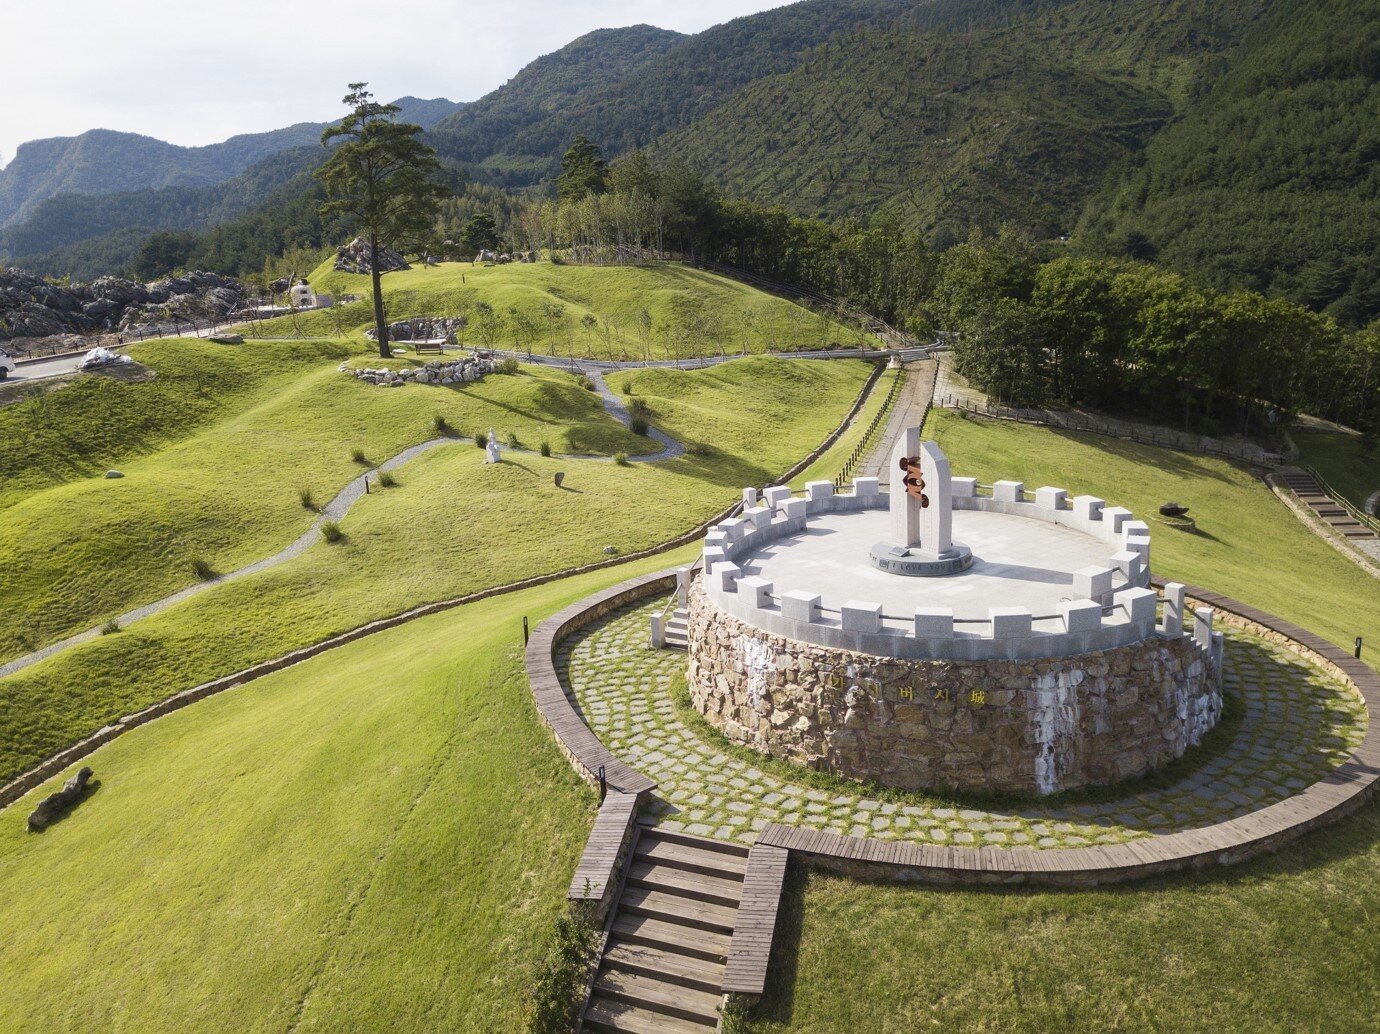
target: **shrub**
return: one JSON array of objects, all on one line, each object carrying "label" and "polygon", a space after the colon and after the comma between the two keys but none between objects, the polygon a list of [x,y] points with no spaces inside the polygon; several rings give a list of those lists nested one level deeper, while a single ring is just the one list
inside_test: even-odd
[{"label": "shrub", "polygon": [[191,563],[192,569],[197,578],[203,581],[208,581],[216,577],[216,575],[210,564],[203,558],[194,558]]},{"label": "shrub", "polygon": [[591,970],[598,956],[599,929],[594,920],[593,910],[586,905],[567,911],[560,916],[533,978],[529,981],[533,1006],[530,1030],[538,1034],[556,1034],[573,1030]]},{"label": "shrub", "polygon": [[634,415],[647,416],[651,415],[651,409],[645,399],[639,398],[635,398],[628,405],[629,412]]},{"label": "shrub", "polygon": [[327,521],[321,525],[321,534],[324,540],[329,543],[336,543],[340,541],[344,538],[344,534],[337,522],[333,521]]},{"label": "shrub", "polygon": [[519,363],[517,359],[511,358],[506,358],[499,361],[496,365],[495,369],[498,374],[509,375],[515,375],[519,373]]},{"label": "shrub", "polygon": [[630,462],[626,453],[620,452],[614,455],[614,464],[625,467],[629,466]]},{"label": "shrub", "polygon": [[114,634],[121,631],[121,627],[117,619],[112,619],[104,623],[100,628],[100,634],[104,636]]},{"label": "shrub", "polygon": [[597,390],[595,384],[590,378],[581,376],[579,379],[579,383],[581,387],[588,391],[593,392]]},{"label": "shrub", "polygon": [[485,449],[488,444],[488,437],[487,432],[477,432],[475,440],[477,446],[481,449]]},{"label": "shrub", "polygon": [[550,457],[552,453],[551,443],[544,439],[539,446],[540,455],[544,457]]},{"label": "shrub", "polygon": [[713,455],[713,448],[708,444],[701,442],[693,442],[686,444],[687,451],[690,455],[703,458]]},{"label": "shrub", "polygon": [[303,486],[298,489],[299,499],[303,508],[314,512],[317,508],[315,503],[312,490],[308,487]]},{"label": "shrub", "polygon": [[437,433],[443,436],[451,436],[452,430],[446,418],[440,414],[436,414],[434,418],[434,426]]},{"label": "shrub", "polygon": [[622,390],[625,395],[631,396],[634,394],[633,383],[629,380],[624,380],[622,384]]},{"label": "shrub", "polygon": [[379,486],[385,488],[391,488],[397,486],[397,481],[390,471],[381,471],[378,475],[376,481]]},{"label": "shrub", "polygon": [[351,453],[351,458],[354,463],[365,465],[369,465],[369,462],[362,448],[355,447]]},{"label": "shrub", "polygon": [[521,444],[516,434],[510,431],[507,437],[507,445],[511,448],[519,448]]},{"label": "shrub", "polygon": [[634,435],[646,436],[648,431],[648,423],[642,416],[634,416],[630,421],[630,429]]}]

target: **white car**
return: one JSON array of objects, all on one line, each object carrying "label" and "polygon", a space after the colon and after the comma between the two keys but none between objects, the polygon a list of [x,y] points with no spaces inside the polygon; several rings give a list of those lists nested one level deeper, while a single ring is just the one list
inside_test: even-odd
[{"label": "white car", "polygon": [[16,372],[17,368],[15,361],[5,351],[0,351],[0,381],[6,380],[10,374]]}]

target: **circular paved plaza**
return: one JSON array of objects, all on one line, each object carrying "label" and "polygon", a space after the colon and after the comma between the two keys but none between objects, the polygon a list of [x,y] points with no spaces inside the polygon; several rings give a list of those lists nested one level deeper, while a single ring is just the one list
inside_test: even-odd
[{"label": "circular paved plaza", "polygon": [[811,784],[812,774],[764,757],[759,761],[718,739],[688,707],[672,698],[672,685],[684,676],[687,660],[683,652],[649,648],[649,620],[666,604],[663,598],[622,608],[560,643],[556,658],[561,680],[591,729],[613,753],[658,783],[657,798],[645,813],[664,826],[707,836],[751,842],[768,823],[795,825],[847,835],[954,845],[1056,848],[1118,843],[1196,828],[1249,813],[1297,793],[1343,762],[1360,742],[1366,727],[1366,710],[1352,689],[1293,653],[1250,635],[1228,630],[1223,690],[1243,714],[1229,741],[1188,754],[1180,778],[1158,789],[1128,783],[1124,796],[1099,790],[1097,798],[1076,797],[998,807],[891,791],[873,798],[863,786],[829,778],[826,788]]}]

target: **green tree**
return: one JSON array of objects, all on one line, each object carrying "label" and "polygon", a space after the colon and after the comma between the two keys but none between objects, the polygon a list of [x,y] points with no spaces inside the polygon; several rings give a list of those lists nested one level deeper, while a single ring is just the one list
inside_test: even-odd
[{"label": "green tree", "polygon": [[557,196],[564,201],[578,201],[592,194],[603,194],[607,188],[608,166],[598,147],[581,133],[575,139],[561,161],[561,171],[557,181]]},{"label": "green tree", "polygon": [[420,141],[421,127],[394,121],[400,107],[376,103],[363,82],[351,84],[343,102],[352,109],[339,123],[329,126],[322,134],[323,147],[339,141],[328,159],[315,174],[327,191],[327,200],[319,207],[323,219],[346,215],[359,225],[369,244],[375,325],[381,358],[390,357],[377,256],[383,250],[430,231],[445,190],[439,179],[440,168],[434,150]]},{"label": "green tree", "polygon": [[461,246],[472,255],[477,255],[480,251],[496,249],[499,241],[497,229],[493,216],[486,212],[481,212],[472,216],[461,230],[460,239]]}]

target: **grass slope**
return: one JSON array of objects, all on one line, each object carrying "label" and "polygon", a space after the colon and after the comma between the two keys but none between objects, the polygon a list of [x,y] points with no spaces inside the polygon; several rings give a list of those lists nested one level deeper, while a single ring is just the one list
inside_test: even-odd
[{"label": "grass slope", "polygon": [[[700,373],[672,372],[666,383],[698,400],[705,413],[736,413],[716,438],[695,413],[655,421],[677,435],[692,430],[716,443],[707,454],[629,467],[511,453],[501,467],[485,466],[472,442],[437,448],[396,472],[398,487],[367,495],[341,523],[346,538],[336,545],[318,544],[293,561],[270,571],[217,587],[119,633],[83,644],[0,681],[0,778],[8,777],[117,717],[188,687],[418,604],[604,559],[606,545],[626,554],[672,538],[730,505],[744,484],[768,482],[819,443],[848,411],[870,369],[850,361],[801,363],[758,357]],[[807,390],[814,405],[789,414],[783,400],[797,390]],[[421,389],[369,390],[399,399]],[[654,413],[674,404],[648,393]],[[567,473],[563,489],[553,485],[556,471]],[[511,425],[495,419],[495,429],[502,437]],[[707,374],[713,382],[694,387]]]},{"label": "grass slope", "polygon": [[1359,509],[1363,510],[1370,497],[1380,489],[1380,453],[1375,442],[1361,436],[1320,431],[1296,431],[1292,433],[1300,452],[1301,461],[1317,469],[1332,487]]},{"label": "grass slope", "polygon": [[[489,267],[452,263],[388,274],[382,281],[389,320],[421,316],[468,317],[472,326],[464,334],[466,344],[527,350],[547,355],[636,360],[647,356],[659,360],[728,353],[815,348],[833,344],[855,345],[866,339],[859,331],[824,318],[796,304],[711,273],[672,263],[630,267],[570,266],[543,262]],[[267,336],[302,334],[309,337],[349,336],[362,344],[364,328],[373,326],[368,277],[335,272],[328,262],[310,277],[316,290],[338,296],[356,293],[363,300],[337,308],[267,321],[256,330]],[[486,338],[475,308],[480,302],[491,306],[498,322]],[[651,331],[645,340],[637,322],[643,310],[651,317]],[[557,326],[548,316],[554,306],[564,312],[564,326]],[[600,324],[587,330],[580,323],[591,316]],[[524,318],[533,322],[531,333],[519,332]]]},{"label": "grass slope", "polygon": [[116,742],[91,759],[102,785],[79,808],[40,837],[25,833],[23,807],[0,813],[0,921],[8,932],[0,951],[0,1027],[9,1030],[341,1030],[512,1030],[520,1025],[533,962],[557,911],[598,800],[579,782],[534,714],[520,660],[520,616],[539,619],[600,586],[676,561],[670,556],[481,603],[381,634],[178,713]]},{"label": "grass slope", "polygon": [[[474,435],[493,426],[535,445],[546,439],[557,453],[650,453],[657,443],[632,434],[605,413],[597,396],[582,389],[568,374],[531,367],[516,376],[492,376],[468,388],[414,387],[388,392],[336,372],[340,346],[250,343],[243,350],[171,341],[136,353],[160,373],[152,382],[130,385],[86,382],[0,412],[14,438],[43,444],[46,454],[22,448],[20,481],[41,485],[45,466],[63,483],[29,494],[0,512],[0,569],[7,570],[7,607],[0,617],[0,656],[15,656],[194,583],[193,561],[205,560],[215,572],[227,572],[271,554],[307,530],[316,515],[304,508],[298,493],[306,488],[320,507],[366,468],[350,457],[356,447],[375,463],[438,435],[434,418],[443,417],[456,432]],[[243,373],[247,383],[227,401],[215,402],[217,386],[235,376],[218,373],[224,363]],[[117,459],[126,477],[110,481],[95,474]],[[133,445],[120,443],[111,428],[128,430]]]}]

